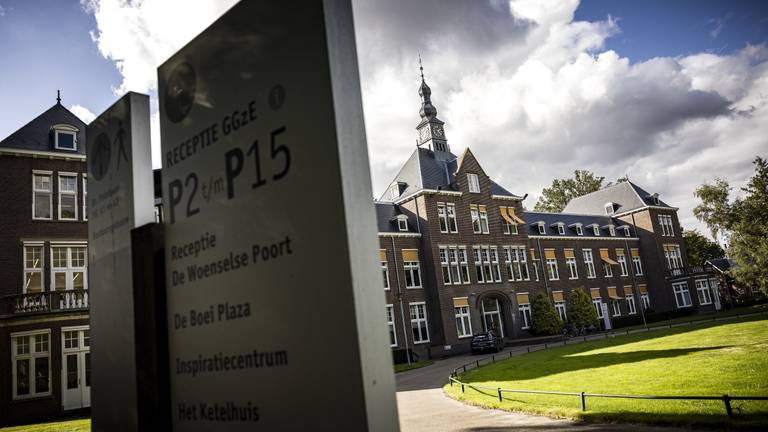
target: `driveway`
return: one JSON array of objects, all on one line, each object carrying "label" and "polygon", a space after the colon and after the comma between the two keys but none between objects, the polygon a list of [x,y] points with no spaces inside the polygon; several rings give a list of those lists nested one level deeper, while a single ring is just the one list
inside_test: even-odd
[{"label": "driveway", "polygon": [[[401,429],[402,432],[445,431],[532,431],[555,430],[596,431],[633,430],[648,432],[662,432],[683,431],[679,429],[621,424],[590,424],[565,420],[473,407],[454,400],[444,395],[442,387],[447,381],[447,377],[455,367],[483,357],[465,355],[437,361],[432,365],[423,368],[396,374],[397,398]],[[525,347],[518,347],[512,349],[513,355],[519,355],[525,352]],[[504,351],[501,355],[508,355],[509,349]]]}]

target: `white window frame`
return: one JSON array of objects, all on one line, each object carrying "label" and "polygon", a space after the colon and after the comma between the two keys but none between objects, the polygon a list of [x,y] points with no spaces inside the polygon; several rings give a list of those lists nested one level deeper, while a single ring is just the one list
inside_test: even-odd
[{"label": "white window frame", "polygon": [[[77,201],[78,197],[77,186],[77,173],[61,172],[57,172],[58,186],[58,219],[62,221],[78,221],[78,205]],[[65,196],[70,196],[74,199],[74,203],[73,207],[74,211],[74,218],[66,218],[62,216],[62,198]],[[65,179],[74,179],[74,192],[66,191],[65,193],[62,189],[62,181]]]},{"label": "white window frame", "polygon": [[460,339],[470,337],[473,335],[472,331],[471,318],[470,313],[469,306],[454,306],[454,314],[456,323],[457,333],[457,337]]},{"label": "white window frame", "polygon": [[687,280],[682,282],[676,282],[672,284],[674,294],[677,308],[684,308],[692,306],[692,302],[688,285]]},{"label": "white window frame", "polygon": [[502,281],[500,269],[498,249],[497,246],[491,246],[489,249],[489,256],[492,269],[492,274],[495,282],[500,282]]},{"label": "white window frame", "polygon": [[555,308],[557,311],[562,321],[565,322],[567,321],[566,304],[564,301],[558,301],[556,302],[555,303]]},{"label": "white window frame", "polygon": [[637,313],[636,306],[634,298],[634,294],[628,294],[630,295],[625,295],[625,299],[627,303],[628,313],[628,315],[633,315]]},{"label": "white window frame", "polygon": [[600,236],[600,227],[598,225],[594,225],[592,226],[593,230],[593,234],[596,236]]},{"label": "white window frame", "polygon": [[[51,364],[52,342],[50,329],[39,330],[11,333],[10,336],[11,346],[12,378],[12,400],[21,400],[47,396],[52,395],[52,371]],[[36,368],[35,359],[48,357],[48,391],[44,392],[35,392],[36,380]],[[29,360],[29,394],[23,395],[18,395],[17,381],[18,367],[18,360]],[[47,335],[47,351],[39,350],[38,344],[36,338],[39,335]],[[27,352],[18,354],[18,338],[27,338],[28,344]]]},{"label": "white window frame", "polygon": [[566,258],[566,264],[569,269],[569,280],[574,280],[579,278],[577,265],[575,257],[571,258]]},{"label": "white window frame", "polygon": [[644,309],[645,310],[649,310],[651,307],[649,295],[648,293],[641,293],[641,302]]},{"label": "white window frame", "polygon": [[618,300],[611,300],[612,310],[612,316],[614,317],[621,316],[621,313],[620,304]]},{"label": "white window frame", "polygon": [[446,203],[446,207],[448,228],[449,232],[454,233],[458,233],[458,226],[456,216],[456,210],[455,203]]},{"label": "white window frame", "polygon": [[674,237],[674,229],[673,225],[672,216],[664,214],[658,214],[658,219],[661,229],[661,235],[665,237]]},{"label": "white window frame", "polygon": [[467,173],[467,175],[468,189],[470,193],[480,193],[480,191],[479,178],[477,174],[471,173]]},{"label": "white window frame", "polygon": [[665,256],[668,268],[671,271],[678,270],[683,268],[683,264],[681,250],[680,246],[676,244],[667,244],[668,249],[664,251]]},{"label": "white window frame", "polygon": [[393,304],[386,304],[386,313],[387,325],[391,336],[390,339],[390,347],[396,347],[398,346],[396,330],[395,324],[394,309]]},{"label": "white window frame", "polygon": [[594,307],[595,307],[597,313],[597,317],[600,319],[604,319],[602,308],[602,303],[601,298],[593,298],[592,302]]},{"label": "white window frame", "polygon": [[609,233],[611,237],[615,237],[616,235],[615,227],[614,225],[610,225],[608,226],[609,230]]},{"label": "white window frame", "polygon": [[606,203],[604,206],[605,213],[606,215],[610,215],[614,213],[615,209],[614,208],[614,204],[612,203]]},{"label": "white window frame", "polygon": [[577,224],[575,227],[576,231],[576,234],[579,236],[583,236],[583,229],[581,224]]},{"label": "white window frame", "polygon": [[[403,266],[405,275],[406,289],[417,289],[422,288],[423,284],[420,269],[420,261],[404,261]],[[413,283],[418,279],[418,285]],[[409,280],[409,275],[410,277],[410,283]]]},{"label": "white window frame", "polygon": [[478,210],[480,221],[480,225],[482,234],[489,234],[489,222],[488,217],[487,210],[485,210],[478,208]]},{"label": "white window frame", "polygon": [[[22,284],[22,293],[24,294],[28,293],[28,275],[33,274],[38,274],[40,279],[40,294],[45,290],[44,277],[43,278],[44,270],[44,244],[40,242],[23,243],[23,260],[24,274]],[[37,249],[39,252],[39,257],[36,265],[34,260],[33,262],[33,267],[28,266],[29,256],[28,249]],[[33,253],[32,261],[35,258]]]},{"label": "white window frame", "polygon": [[473,229],[473,233],[478,234],[482,234],[482,226],[480,222],[480,213],[478,207],[470,207],[471,220]]},{"label": "white window frame", "polygon": [[[49,248],[50,264],[50,291],[63,291],[57,287],[55,273],[65,273],[65,286],[63,290],[70,291],[74,289],[73,278],[73,274],[80,272],[83,274],[83,290],[88,290],[88,250],[86,241],[76,243],[51,243]],[[54,265],[54,249],[66,249],[66,265],[63,267]],[[74,248],[82,248],[84,255],[84,266],[73,266],[72,253]]]},{"label": "white window frame", "polygon": [[508,272],[508,281],[526,281],[530,280],[530,275],[528,267],[526,252],[526,246],[504,246],[505,257],[506,255],[505,262]]},{"label": "white window frame", "polygon": [[397,217],[397,223],[399,231],[408,231],[408,228],[407,217],[401,215]]},{"label": "white window frame", "polygon": [[446,204],[438,201],[437,206],[437,212],[438,216],[439,228],[441,233],[449,233],[448,222]]},{"label": "white window frame", "polygon": [[632,257],[634,268],[635,266],[635,275],[640,276],[644,275],[643,274],[643,270],[642,266],[641,259],[638,255],[637,257]]},{"label": "white window frame", "polygon": [[547,275],[550,281],[554,281],[559,280],[559,272],[556,258],[546,258],[547,271]]},{"label": "white window frame", "polygon": [[544,223],[539,223],[538,226],[538,230],[540,235],[545,235],[546,233],[546,228]]},{"label": "white window frame", "polygon": [[450,264],[449,255],[449,248],[446,246],[438,246],[438,254],[440,261],[441,265],[442,285],[448,285],[453,283]]},{"label": "white window frame", "polygon": [[612,266],[612,265],[606,262],[601,260],[604,273],[604,277],[607,278],[613,277]]},{"label": "white window frame", "polygon": [[[32,220],[53,220],[53,211],[52,207],[53,197],[53,171],[48,171],[32,170]],[[37,194],[47,194],[47,197],[49,205],[49,217],[37,217],[35,213],[37,197]],[[37,176],[42,177],[47,177],[49,186],[48,189],[37,189],[35,180]]]},{"label": "white window frame", "polygon": [[87,212],[87,174],[83,172],[82,177],[82,221],[88,221]]},{"label": "white window frame", "polygon": [[625,255],[617,255],[617,260],[620,266],[620,276],[624,277],[628,276],[628,268],[627,264],[626,257]]},{"label": "white window frame", "polygon": [[464,284],[470,284],[470,274],[468,264],[468,254],[466,246],[461,246],[457,248],[458,254],[458,258],[460,267],[460,271],[462,276],[462,280]]},{"label": "white window frame", "polygon": [[625,237],[630,237],[631,235],[631,230],[629,226],[630,225],[627,225],[623,227],[625,232]]},{"label": "white window frame", "polygon": [[503,229],[503,233],[506,235],[518,235],[519,233],[518,229],[517,224],[510,223],[510,222],[503,218],[501,218]]},{"label": "white window frame", "polygon": [[[76,152],[78,148],[77,134],[80,130],[73,126],[65,124],[57,124],[52,127],[54,134],[54,148],[57,150],[62,150],[72,152]],[[59,144],[59,134],[64,134],[72,136],[72,141],[73,147],[71,148],[61,147]]]},{"label": "white window frame", "polygon": [[[413,302],[409,304],[409,309],[411,321],[411,331],[414,344],[430,343],[430,338],[428,326],[428,320],[425,302]],[[419,330],[418,334],[419,338],[417,339],[413,331],[414,329],[414,323]],[[422,336],[422,323],[423,325],[423,331],[426,336],[426,340]],[[419,310],[423,314],[423,318],[419,316]],[[414,307],[417,313],[414,316]]]},{"label": "white window frame", "polygon": [[388,261],[380,261],[381,268],[382,272],[382,276],[385,290],[390,290],[390,284],[388,266]]},{"label": "white window frame", "polygon": [[596,278],[596,270],[594,264],[594,257],[591,249],[582,249],[582,253],[584,260],[585,265],[587,269],[587,279],[592,279]]},{"label": "white window frame", "polygon": [[565,235],[565,228],[563,224],[557,224],[558,234],[561,235]]},{"label": "white window frame", "polygon": [[713,303],[712,299],[712,295],[710,289],[709,284],[707,279],[698,279],[693,282],[695,282],[695,286],[697,290],[697,294],[699,302],[699,305],[708,305]]},{"label": "white window frame", "polygon": [[518,308],[521,319],[521,325],[522,323],[521,329],[530,329],[532,322],[532,318],[531,303],[525,303],[520,305],[519,303]]}]

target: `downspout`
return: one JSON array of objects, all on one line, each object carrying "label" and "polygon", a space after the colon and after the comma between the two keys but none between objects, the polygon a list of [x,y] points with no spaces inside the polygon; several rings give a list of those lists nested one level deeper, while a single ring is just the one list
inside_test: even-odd
[{"label": "downspout", "polygon": [[[639,288],[637,285],[635,271],[634,266],[634,262],[630,267],[632,278],[633,286],[633,290],[635,294],[635,299],[639,301],[640,304],[641,314],[643,320],[643,324],[646,329],[648,329],[644,310],[645,308],[642,299],[639,292]],[[631,213],[632,221],[635,237],[639,239],[639,234],[638,236],[634,215],[634,213]],[[628,247],[628,243],[625,238],[625,247],[629,248]],[[630,253],[631,258],[631,250]],[[642,266],[642,260],[641,263]]]},{"label": "downspout", "polygon": [[403,333],[406,351],[407,362],[410,367],[411,364],[411,358],[409,350],[408,335],[405,318],[401,287],[400,279],[399,274],[399,270],[397,264],[397,254],[395,248],[394,238],[392,235],[391,240],[394,259],[394,264],[396,276],[399,305],[401,314],[401,321],[403,328]]},{"label": "downspout", "polygon": [[547,274],[548,270],[546,260],[543,253],[540,242],[540,238],[536,238],[539,255],[539,259],[541,264],[542,275],[545,283],[545,288],[548,299],[550,296],[550,290],[548,286],[548,278]]}]

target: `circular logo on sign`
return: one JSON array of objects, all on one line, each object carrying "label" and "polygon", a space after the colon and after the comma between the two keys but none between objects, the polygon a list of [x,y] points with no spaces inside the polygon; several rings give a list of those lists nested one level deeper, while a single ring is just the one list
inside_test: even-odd
[{"label": "circular logo on sign", "polygon": [[165,91],[165,110],[167,118],[174,123],[178,123],[186,117],[191,109],[194,102],[196,89],[196,74],[192,66],[188,63],[184,62],[176,66],[171,73],[167,81]]},{"label": "circular logo on sign", "polygon": [[269,93],[268,100],[269,105],[273,110],[277,110],[281,108],[285,101],[286,95],[286,91],[284,87],[279,84],[275,84],[271,89]]},{"label": "circular logo on sign", "polygon": [[106,133],[99,134],[94,143],[95,148],[90,158],[90,174],[97,180],[101,180],[108,171],[111,157],[111,147],[109,138]]}]

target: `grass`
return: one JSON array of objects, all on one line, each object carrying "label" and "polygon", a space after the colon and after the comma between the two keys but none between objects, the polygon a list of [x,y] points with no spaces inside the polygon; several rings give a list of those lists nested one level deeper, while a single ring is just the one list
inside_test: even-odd
[{"label": "grass", "polygon": [[[681,317],[674,318],[670,320],[664,320],[648,323],[648,327],[652,328],[671,324],[702,320],[710,320],[714,318],[720,319],[728,317],[734,317],[737,315],[742,315],[756,313],[762,313],[768,311],[768,303],[764,303],[750,306],[734,308],[715,312],[699,313]],[[617,332],[636,329],[644,328],[645,326],[641,324],[624,327],[616,329]]]},{"label": "grass", "polygon": [[434,364],[432,360],[420,360],[422,361],[412,362],[410,365],[406,363],[402,364],[394,364],[395,373],[405,372],[406,371],[416,369]]},{"label": "grass", "polygon": [[[528,354],[469,371],[459,377],[462,381],[495,388],[618,394],[651,395],[768,396],[768,321],[763,317],[748,321],[704,324],[630,335],[549,349]],[[690,401],[587,398],[587,411],[582,412],[580,397],[570,396],[505,393],[500,403],[495,391],[467,389],[463,395],[459,386],[445,385],[444,390],[449,396],[473,405],[552,416],[603,422],[623,422],[741,427],[768,426],[768,401],[732,401],[736,419],[727,418],[723,401]]]},{"label": "grass", "polygon": [[0,428],[0,432],[85,432],[91,430],[91,418],[86,419],[82,419],[44,423],[29,425]]}]

